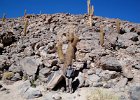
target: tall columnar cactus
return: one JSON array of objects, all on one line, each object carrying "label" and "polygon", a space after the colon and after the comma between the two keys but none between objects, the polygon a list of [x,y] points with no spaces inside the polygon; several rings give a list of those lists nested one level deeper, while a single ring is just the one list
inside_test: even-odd
[{"label": "tall columnar cactus", "polygon": [[100,44],[103,48],[104,42],[104,34],[103,25],[100,25]]},{"label": "tall columnar cactus", "polygon": [[58,39],[57,44],[57,48],[56,46],[57,50],[58,56],[60,60],[60,63],[64,63],[64,56],[62,48],[62,41],[61,43]]},{"label": "tall columnar cactus", "polygon": [[26,8],[24,11],[24,17],[25,17],[27,13],[26,12]]},{"label": "tall columnar cactus", "polygon": [[89,16],[90,13],[90,0],[87,0],[87,10]]},{"label": "tall columnar cactus", "polygon": [[87,1],[88,11],[88,23],[91,28],[92,24],[92,17],[94,13],[94,6],[92,5],[91,7],[90,2],[90,0]]},{"label": "tall columnar cactus", "polygon": [[4,13],[3,15],[2,22],[5,22],[6,18],[6,14]]},{"label": "tall columnar cactus", "polygon": [[120,33],[120,23],[121,25],[119,18],[118,20],[117,18],[116,23],[117,32]]},{"label": "tall columnar cactus", "polygon": [[24,35],[28,34],[27,33],[28,21],[28,19],[26,19],[24,25]]}]

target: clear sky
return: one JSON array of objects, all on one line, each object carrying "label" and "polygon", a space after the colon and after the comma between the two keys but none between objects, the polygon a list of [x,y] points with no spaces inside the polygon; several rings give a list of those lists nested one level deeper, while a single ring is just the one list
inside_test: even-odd
[{"label": "clear sky", "polygon": [[[31,13],[38,14],[41,12],[46,14],[61,13],[81,14],[83,14],[87,13],[87,0],[0,0],[0,18],[2,17],[3,13],[6,13],[6,15],[8,18],[12,18],[19,17],[24,15],[24,9],[26,9],[28,14],[33,14]],[[127,20],[133,22],[140,23],[140,0],[91,0],[92,5],[94,5],[95,11],[95,15],[97,16],[101,16],[111,18],[119,18],[123,20]]]}]

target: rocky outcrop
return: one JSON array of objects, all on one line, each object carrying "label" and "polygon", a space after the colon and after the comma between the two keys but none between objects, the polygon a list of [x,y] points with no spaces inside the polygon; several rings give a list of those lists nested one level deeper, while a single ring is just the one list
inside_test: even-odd
[{"label": "rocky outcrop", "polygon": [[[116,25],[116,19],[110,19],[97,16],[92,17],[93,20],[92,27],[87,26],[87,15],[82,15],[60,14],[51,14],[53,15],[45,14],[40,15],[28,15],[27,18],[29,22],[27,29],[27,34],[23,36],[24,26],[24,20],[22,17],[14,19],[6,19],[6,22],[2,23],[1,19],[0,22],[0,79],[3,77],[5,72],[9,72],[12,73],[12,77],[7,80],[16,81],[23,79],[28,80],[31,76],[33,79],[30,84],[34,84],[39,85],[40,82],[46,85],[48,89],[53,89],[57,84],[61,80],[62,76],[60,72],[63,65],[59,63],[58,58],[56,51],[56,41],[58,37],[57,35],[60,35],[61,39],[64,44],[62,48],[64,52],[66,52],[67,44],[66,35],[69,29],[69,24],[75,25],[76,34],[80,40],[77,44],[76,48],[75,59],[73,62],[73,65],[76,71],[75,76],[73,83],[76,87],[74,88],[88,86],[110,88],[116,88],[123,89],[127,92],[130,87],[130,84],[140,83],[139,71],[140,69],[140,25],[126,21],[121,21],[120,29],[120,33],[117,32]],[[26,91],[25,95],[26,98],[33,98],[37,96],[41,96],[40,91],[30,88],[26,92],[27,87],[24,92]],[[104,23],[104,43],[102,48],[99,41],[100,35],[100,25]]]}]

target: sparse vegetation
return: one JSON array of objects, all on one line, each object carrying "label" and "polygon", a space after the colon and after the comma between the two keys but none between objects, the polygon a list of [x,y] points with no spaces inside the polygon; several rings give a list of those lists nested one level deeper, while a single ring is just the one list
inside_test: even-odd
[{"label": "sparse vegetation", "polygon": [[6,80],[10,80],[14,75],[14,73],[12,72],[6,72],[4,73],[3,74],[3,78],[1,79]]},{"label": "sparse vegetation", "polygon": [[97,89],[91,91],[89,95],[87,96],[87,100],[119,100],[119,96],[116,95],[116,94],[109,91],[105,89],[101,88],[97,88]]}]

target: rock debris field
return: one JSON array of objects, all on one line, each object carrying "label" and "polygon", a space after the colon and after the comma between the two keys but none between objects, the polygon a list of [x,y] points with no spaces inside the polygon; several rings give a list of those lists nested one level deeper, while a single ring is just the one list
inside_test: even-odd
[{"label": "rock debris field", "polygon": [[[116,19],[112,19],[95,16],[92,17],[92,26],[90,27],[87,23],[88,19],[88,15],[75,15],[59,13],[57,14],[26,15],[25,17],[13,18],[6,19],[4,22],[0,18],[0,100],[24,100],[28,99],[35,100],[93,100],[91,96],[97,95],[96,91],[99,89],[100,92],[105,91],[106,94],[112,93],[114,95],[114,99],[103,99],[106,100],[140,100],[140,34],[140,24],[138,24],[120,20],[120,31],[118,34],[117,30]],[[60,64],[56,48],[56,41],[60,36],[63,43],[63,51],[66,52],[67,46],[67,41],[66,34],[70,34],[69,32],[71,24],[75,26],[74,31],[77,36],[78,36],[79,40],[76,47],[75,58],[73,61],[73,66],[75,69],[75,76],[72,82],[74,93],[66,93],[65,88],[65,81],[63,77],[60,81],[61,69],[64,64]],[[104,37],[104,43],[102,47],[100,44],[100,25],[103,25]],[[25,18],[28,19],[27,31],[24,35],[25,25]],[[100,99],[94,99],[97,100],[102,100]]]}]

